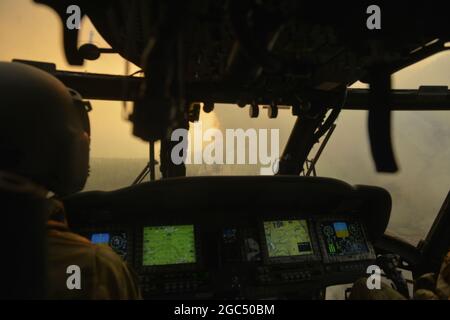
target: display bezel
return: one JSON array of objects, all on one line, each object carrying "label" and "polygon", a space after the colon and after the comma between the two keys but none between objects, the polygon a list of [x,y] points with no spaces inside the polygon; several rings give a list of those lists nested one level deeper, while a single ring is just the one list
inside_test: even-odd
[{"label": "display bezel", "polygon": [[[286,217],[263,219],[258,222],[259,226],[262,257],[265,264],[285,264],[294,263],[313,262],[321,260],[320,249],[318,244],[317,239],[313,231],[314,226],[309,218],[294,216],[286,216]],[[264,222],[287,221],[292,221],[294,220],[305,220],[307,224],[309,236],[311,241],[312,253],[310,254],[294,256],[290,256],[270,257],[268,250],[267,243],[264,226]]]},{"label": "display bezel", "polygon": [[[201,264],[200,241],[200,236],[199,227],[192,223],[163,223],[157,224],[152,223],[148,224],[145,224],[138,228],[137,233],[135,251],[136,249],[136,265],[138,269],[147,272],[160,272],[162,271],[167,272],[174,271],[187,270],[185,271],[197,270]],[[143,250],[144,228],[149,227],[174,226],[182,226],[185,225],[192,225],[194,230],[194,235],[195,257],[196,261],[191,263],[170,264],[162,265],[157,265],[149,266],[143,265]]]},{"label": "display bezel", "polygon": [[[372,245],[368,239],[366,230],[365,226],[360,219],[354,218],[353,217],[337,215],[338,216],[328,216],[317,218],[315,221],[315,230],[319,239],[320,246],[323,258],[325,263],[335,263],[346,262],[370,260],[376,260],[376,255],[374,249]],[[324,238],[320,229],[320,224],[325,222],[330,223],[339,222],[356,223],[360,226],[364,239],[365,244],[368,250],[367,252],[363,253],[347,255],[331,256],[328,252],[326,248],[326,243]]]}]

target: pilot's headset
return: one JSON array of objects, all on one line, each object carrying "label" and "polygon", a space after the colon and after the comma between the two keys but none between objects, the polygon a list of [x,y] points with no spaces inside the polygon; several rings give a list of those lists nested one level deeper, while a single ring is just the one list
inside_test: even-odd
[{"label": "pilot's headset", "polygon": [[82,100],[81,96],[73,90],[68,90],[63,83],[51,75],[37,68],[19,63],[0,62],[0,170],[18,174],[39,184],[58,195],[65,195],[79,191],[83,188],[87,178],[89,169],[89,159],[90,127],[87,113],[90,109],[90,105]]}]

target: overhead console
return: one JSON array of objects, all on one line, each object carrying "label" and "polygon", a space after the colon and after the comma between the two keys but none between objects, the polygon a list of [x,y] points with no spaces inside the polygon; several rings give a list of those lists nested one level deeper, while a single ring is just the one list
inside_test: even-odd
[{"label": "overhead console", "polygon": [[[326,286],[353,281],[364,274],[368,265],[373,264],[376,257],[372,244],[383,233],[389,219],[390,207],[390,196],[385,190],[372,187],[354,187],[332,179],[295,177],[211,177],[205,178],[186,178],[145,184],[108,193],[100,192],[80,194],[65,200],[70,223],[76,231],[90,238],[92,242],[107,244],[135,268],[140,277],[142,290],[145,297],[154,299],[177,298],[199,299],[210,298],[224,299],[243,298],[304,298],[313,296]],[[238,189],[252,185],[245,195],[238,196]],[[161,204],[165,197],[173,199],[165,208]],[[206,183],[210,196],[201,194]],[[231,182],[236,182],[233,189],[226,185]],[[190,202],[184,203],[184,208],[180,201],[189,198]],[[178,188],[167,188],[173,184]],[[376,199],[378,206],[371,203]]]}]

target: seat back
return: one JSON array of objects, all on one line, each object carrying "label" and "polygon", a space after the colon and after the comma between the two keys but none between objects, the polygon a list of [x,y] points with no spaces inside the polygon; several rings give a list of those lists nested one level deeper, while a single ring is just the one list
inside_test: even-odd
[{"label": "seat back", "polygon": [[45,197],[36,193],[31,184],[18,184],[14,181],[9,181],[4,177],[0,177],[0,215],[1,219],[0,242],[2,248],[0,262],[0,299],[44,299],[46,295],[45,285],[46,281],[46,202]]}]

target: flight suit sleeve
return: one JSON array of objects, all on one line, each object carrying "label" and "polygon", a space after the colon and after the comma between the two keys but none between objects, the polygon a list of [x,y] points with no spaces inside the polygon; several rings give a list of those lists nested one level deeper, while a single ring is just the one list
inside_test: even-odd
[{"label": "flight suit sleeve", "polygon": [[418,300],[450,300],[450,252],[448,252],[444,259],[440,269],[439,276],[438,274],[437,278],[435,274],[427,274],[423,275],[418,279],[416,281],[416,289],[414,294],[414,298]]},{"label": "flight suit sleeve", "polygon": [[352,288],[349,300],[406,300],[406,298],[398,292],[386,284],[381,281],[381,289],[369,289],[367,286],[367,278],[361,278],[355,282]]},{"label": "flight suit sleeve", "polygon": [[445,299],[450,300],[450,250],[445,257],[440,270],[440,273],[437,280],[436,290],[441,299]]},{"label": "flight suit sleeve", "polygon": [[137,276],[133,270],[116,254],[108,246],[102,245],[96,245],[95,272],[95,282],[93,299],[130,300],[142,299],[138,284]]}]

